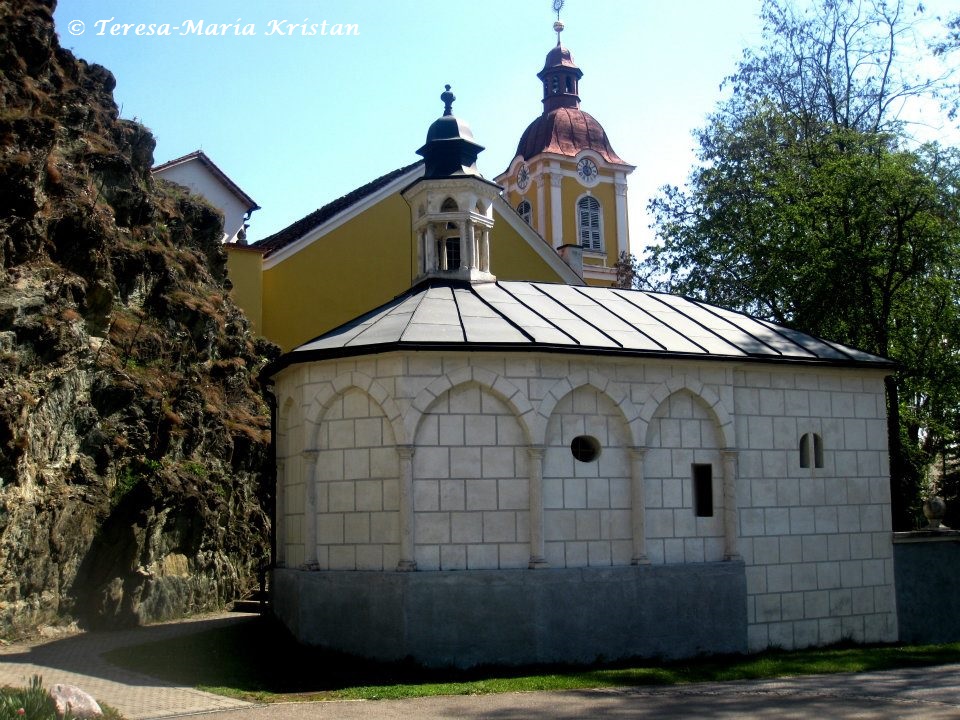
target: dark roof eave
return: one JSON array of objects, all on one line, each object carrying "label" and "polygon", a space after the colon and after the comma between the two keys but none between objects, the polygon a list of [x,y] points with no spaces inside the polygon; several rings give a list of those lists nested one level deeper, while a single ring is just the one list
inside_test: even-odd
[{"label": "dark roof eave", "polygon": [[351,208],[388,185],[399,177],[423,164],[423,159],[389,172],[324,205],[277,232],[256,242],[264,251],[264,255],[268,256],[300,240],[318,227]]},{"label": "dark roof eave", "polygon": [[728,355],[636,350],[613,348],[525,343],[507,343],[391,342],[385,343],[289,352],[264,367],[260,374],[262,380],[269,379],[288,367],[300,363],[401,351],[419,352],[430,351],[465,352],[536,352],[650,359],[710,362],[740,362],[797,366],[897,371],[899,363],[892,361],[866,361],[811,358],[776,357],[756,355]]}]

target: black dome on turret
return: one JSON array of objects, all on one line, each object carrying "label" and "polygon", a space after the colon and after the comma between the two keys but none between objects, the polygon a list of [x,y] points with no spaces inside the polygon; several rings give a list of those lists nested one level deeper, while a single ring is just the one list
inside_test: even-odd
[{"label": "black dome on turret", "polygon": [[452,115],[452,103],[455,99],[448,84],[441,98],[445,104],[444,114],[430,125],[427,134],[426,143],[416,152],[425,158],[425,178],[437,178],[467,175],[481,177],[476,165],[477,155],[485,148],[475,142],[469,125],[464,121]]}]

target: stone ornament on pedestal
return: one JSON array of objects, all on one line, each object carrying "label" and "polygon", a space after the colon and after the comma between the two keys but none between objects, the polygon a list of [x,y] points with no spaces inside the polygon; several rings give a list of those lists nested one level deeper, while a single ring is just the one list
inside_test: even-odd
[{"label": "stone ornament on pedestal", "polygon": [[943,498],[939,496],[930,496],[924,502],[922,507],[923,513],[928,522],[926,530],[944,530],[949,529],[941,524],[946,512],[946,504]]}]

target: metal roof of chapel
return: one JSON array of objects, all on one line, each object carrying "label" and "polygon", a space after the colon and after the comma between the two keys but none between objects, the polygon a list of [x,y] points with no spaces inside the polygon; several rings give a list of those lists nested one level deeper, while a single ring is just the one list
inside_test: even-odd
[{"label": "metal roof of chapel", "polygon": [[747,361],[884,368],[895,367],[890,360],[753,317],[680,296],[652,292],[534,282],[471,283],[433,279],[417,285],[390,302],[286,353],[264,371],[268,377],[292,364],[335,357],[364,355],[397,350],[437,350],[559,352],[577,354]]}]

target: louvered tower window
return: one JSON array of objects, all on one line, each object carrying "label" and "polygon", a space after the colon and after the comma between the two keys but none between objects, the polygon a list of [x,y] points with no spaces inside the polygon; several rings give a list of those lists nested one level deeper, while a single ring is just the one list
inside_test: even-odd
[{"label": "louvered tower window", "polygon": [[520,216],[527,224],[531,224],[532,206],[528,201],[524,200],[517,205],[517,211]]},{"label": "louvered tower window", "polygon": [[593,196],[585,196],[578,201],[577,205],[578,227],[578,234],[581,246],[586,250],[603,252],[601,225],[601,205]]}]

